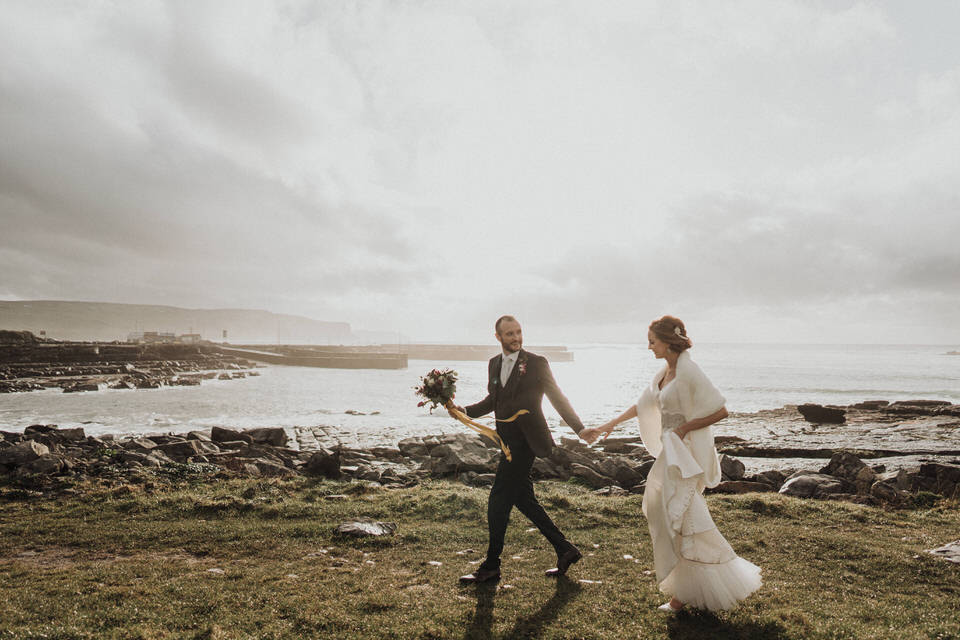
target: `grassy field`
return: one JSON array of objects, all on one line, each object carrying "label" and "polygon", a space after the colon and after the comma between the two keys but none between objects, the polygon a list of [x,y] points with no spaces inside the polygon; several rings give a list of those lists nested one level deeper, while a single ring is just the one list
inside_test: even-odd
[{"label": "grassy field", "polygon": [[[665,600],[656,587],[648,535],[638,496],[601,497],[576,484],[542,482],[537,485],[542,502],[569,536],[588,555],[560,582],[542,576],[555,559],[542,537],[515,511],[508,535],[502,582],[494,586],[460,587],[456,577],[473,569],[485,547],[485,490],[440,481],[400,490],[371,489],[361,484],[295,479],[270,481],[200,477],[187,480],[85,488],[79,495],[39,497],[12,486],[0,487],[0,638],[756,638],[960,639],[960,567],[929,556],[922,551],[960,537],[960,514],[955,503],[931,500],[910,510],[888,510],[836,502],[806,501],[773,495],[711,496],[708,500],[718,526],[739,553],[763,568],[765,585],[737,610],[725,614],[685,613],[672,617],[655,610]],[[398,523],[398,534],[387,539],[349,540],[333,536],[333,526],[352,516],[367,516]],[[347,499],[325,499],[331,494],[347,494]]]}]

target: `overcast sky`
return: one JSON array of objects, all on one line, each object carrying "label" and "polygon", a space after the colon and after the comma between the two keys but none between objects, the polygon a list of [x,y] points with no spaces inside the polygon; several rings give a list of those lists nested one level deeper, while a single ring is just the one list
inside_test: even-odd
[{"label": "overcast sky", "polygon": [[0,299],[57,299],[263,309],[349,323],[356,329],[395,330],[417,340],[489,341],[495,317],[510,312],[522,319],[527,342],[644,341],[648,321],[667,312],[684,318],[695,341],[959,343],[960,328],[960,2],[938,2],[568,2],[537,1],[71,2],[0,1]]}]

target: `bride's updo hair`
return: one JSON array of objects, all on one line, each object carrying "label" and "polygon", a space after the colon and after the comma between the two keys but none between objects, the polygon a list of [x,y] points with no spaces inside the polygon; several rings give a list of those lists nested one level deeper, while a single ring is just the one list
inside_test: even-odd
[{"label": "bride's updo hair", "polygon": [[692,342],[686,333],[684,323],[679,319],[672,316],[666,315],[650,323],[649,328],[659,340],[668,344],[670,350],[675,352],[680,353],[692,347]]}]

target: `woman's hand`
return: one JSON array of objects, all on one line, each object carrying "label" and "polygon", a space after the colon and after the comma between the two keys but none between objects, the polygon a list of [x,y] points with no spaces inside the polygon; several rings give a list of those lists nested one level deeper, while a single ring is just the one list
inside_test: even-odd
[{"label": "woman's hand", "polygon": [[613,431],[618,422],[611,421],[597,428],[598,432],[603,434],[603,440],[605,440]]},{"label": "woman's hand", "polygon": [[596,440],[600,433],[599,429],[595,428],[586,428],[581,430],[579,434],[580,438],[584,440],[588,444],[592,444]]}]

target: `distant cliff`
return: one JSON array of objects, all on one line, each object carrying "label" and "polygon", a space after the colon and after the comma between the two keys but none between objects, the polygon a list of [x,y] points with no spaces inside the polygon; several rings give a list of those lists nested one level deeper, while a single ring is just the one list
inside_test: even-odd
[{"label": "distant cliff", "polygon": [[33,300],[29,301],[0,301],[0,329],[31,332],[57,340],[87,340],[102,341],[125,340],[131,332],[155,331],[182,334],[200,334],[202,339],[220,342],[224,340],[222,331],[227,330],[226,341],[236,343],[281,343],[285,344],[330,343],[336,344],[353,341],[349,323],[320,321],[300,316],[278,314],[260,310],[230,309],[189,309],[169,306],[120,304],[111,303]]}]

